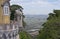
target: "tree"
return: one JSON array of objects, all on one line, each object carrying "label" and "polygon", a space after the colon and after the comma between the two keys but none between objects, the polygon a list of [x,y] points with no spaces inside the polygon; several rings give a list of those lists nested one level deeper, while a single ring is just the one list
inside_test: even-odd
[{"label": "tree", "polygon": [[39,36],[38,34],[38,39],[60,39],[60,10],[54,10],[53,12],[55,13],[50,13],[48,18],[47,22],[43,24],[43,29],[41,30]]},{"label": "tree", "polygon": [[32,35],[30,35],[25,31],[22,31],[18,34],[20,34],[19,38],[20,36],[20,39],[32,39],[31,36]]}]

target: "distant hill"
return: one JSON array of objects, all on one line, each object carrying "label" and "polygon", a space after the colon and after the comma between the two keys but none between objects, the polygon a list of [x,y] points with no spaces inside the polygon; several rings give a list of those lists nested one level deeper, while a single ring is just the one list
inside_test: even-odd
[{"label": "distant hill", "polygon": [[48,16],[49,15],[25,15],[25,21],[27,24],[25,28],[27,30],[33,30],[40,29],[42,24],[45,22]]}]

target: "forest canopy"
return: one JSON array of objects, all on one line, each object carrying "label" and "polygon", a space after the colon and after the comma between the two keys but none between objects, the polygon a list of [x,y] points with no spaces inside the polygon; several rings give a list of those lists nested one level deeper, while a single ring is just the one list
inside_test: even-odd
[{"label": "forest canopy", "polygon": [[43,25],[42,31],[41,29],[38,36],[38,39],[60,39],[60,10],[53,10],[53,13],[50,13],[48,18],[47,19],[47,23],[46,21]]}]

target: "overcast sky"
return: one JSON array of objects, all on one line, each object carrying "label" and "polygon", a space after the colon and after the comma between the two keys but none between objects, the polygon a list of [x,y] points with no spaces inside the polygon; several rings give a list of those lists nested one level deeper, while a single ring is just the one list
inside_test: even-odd
[{"label": "overcast sky", "polygon": [[11,4],[16,4],[21,5],[24,9],[24,14],[29,14],[33,15],[38,14],[47,14],[53,11],[53,9],[60,9],[60,0],[11,0]]}]

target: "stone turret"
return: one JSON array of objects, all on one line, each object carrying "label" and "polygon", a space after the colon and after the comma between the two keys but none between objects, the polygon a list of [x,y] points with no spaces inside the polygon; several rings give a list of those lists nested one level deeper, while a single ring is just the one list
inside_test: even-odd
[{"label": "stone turret", "polygon": [[19,22],[19,27],[23,27],[23,22],[22,24],[23,19],[22,21],[23,17],[23,13],[21,9],[17,9],[16,11],[17,19],[16,17],[18,24]]}]

